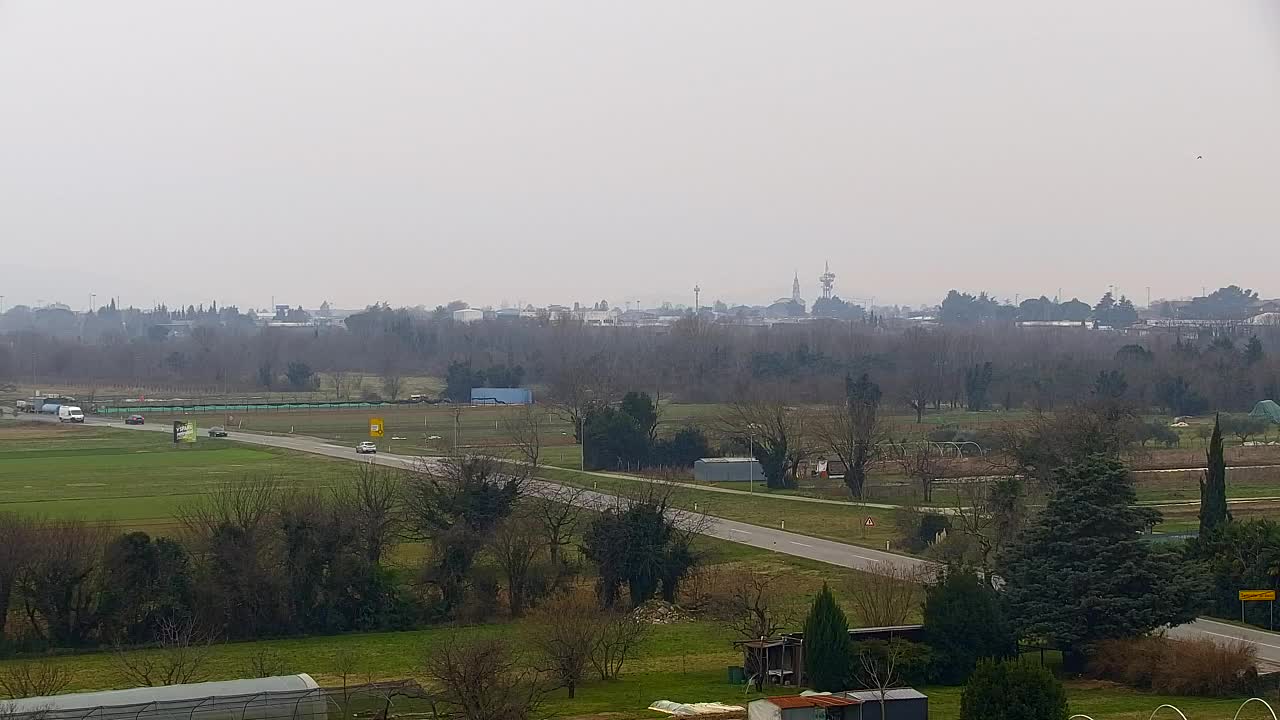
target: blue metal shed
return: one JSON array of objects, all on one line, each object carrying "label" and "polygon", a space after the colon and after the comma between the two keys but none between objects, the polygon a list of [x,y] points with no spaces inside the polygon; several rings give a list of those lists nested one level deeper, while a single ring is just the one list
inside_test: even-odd
[{"label": "blue metal shed", "polygon": [[533,404],[532,390],[525,388],[472,388],[470,392],[470,403],[477,405],[484,405],[499,404],[516,405]]}]

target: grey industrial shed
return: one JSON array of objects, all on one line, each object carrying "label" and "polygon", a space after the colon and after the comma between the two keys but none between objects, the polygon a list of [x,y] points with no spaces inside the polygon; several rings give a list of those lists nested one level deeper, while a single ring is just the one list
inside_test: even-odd
[{"label": "grey industrial shed", "polygon": [[743,457],[723,457],[721,458],[705,458],[697,460],[694,464],[694,477],[696,481],[705,482],[746,482],[750,480],[763,481],[764,477],[763,469],[760,463],[753,458]]},{"label": "grey industrial shed", "polygon": [[846,720],[889,720],[928,720],[928,697],[910,687],[886,690],[884,699],[885,709],[883,717],[880,710],[881,692],[876,690],[858,691],[841,693],[844,697],[859,701],[856,714],[845,713]]}]

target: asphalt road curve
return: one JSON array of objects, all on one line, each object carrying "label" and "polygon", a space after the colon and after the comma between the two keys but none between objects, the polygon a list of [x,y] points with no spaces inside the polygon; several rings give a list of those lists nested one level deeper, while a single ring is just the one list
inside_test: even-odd
[{"label": "asphalt road curve", "polygon": [[[838,566],[876,573],[907,570],[928,574],[937,566],[924,560],[787,532],[782,530],[713,517],[691,515],[680,518],[684,522],[695,523],[698,530],[704,534],[732,542]],[[321,439],[302,436],[273,436],[234,432],[228,439],[243,443],[274,447],[359,462],[369,462],[393,468],[409,468],[431,459],[382,453],[358,456],[353,447],[340,446]],[[1168,636],[1176,638],[1210,638],[1218,642],[1240,641],[1255,647],[1259,661],[1280,669],[1280,634],[1200,618],[1188,624],[1168,629]],[[585,506],[600,508],[612,506],[620,501],[618,497],[591,491],[582,491],[577,498]],[[93,418],[88,423],[132,430],[171,433],[171,427],[163,425],[126,426],[122,423]],[[538,480],[533,486],[534,492],[549,494],[557,492],[559,486]]]}]

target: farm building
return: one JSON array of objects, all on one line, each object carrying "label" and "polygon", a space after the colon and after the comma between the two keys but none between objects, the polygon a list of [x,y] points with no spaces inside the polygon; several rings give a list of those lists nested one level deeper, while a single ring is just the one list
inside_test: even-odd
[{"label": "farm building", "polygon": [[748,720],[882,720],[928,720],[928,697],[910,688],[898,688],[884,691],[883,712],[881,708],[882,699],[880,690],[846,692],[833,694],[807,694],[759,699],[748,704]]},{"label": "farm building", "polygon": [[721,458],[704,458],[697,460],[694,464],[694,475],[695,481],[706,482],[747,482],[751,480],[764,481],[763,468],[759,462],[752,458],[740,457],[723,457]]},{"label": "farm building", "polygon": [[493,405],[497,404],[514,405],[525,405],[533,403],[532,391],[526,388],[472,388],[470,392],[470,402],[474,405]]},{"label": "farm building", "polygon": [[[748,641],[738,641],[733,644],[743,650],[743,672],[758,688],[768,684],[802,686],[806,680],[804,676],[803,632],[785,633],[779,637]],[[873,640],[887,641],[895,638],[915,642],[922,642],[924,638],[924,625],[897,626],[858,628],[850,628],[848,632],[851,643]]]},{"label": "farm building", "polygon": [[308,674],[164,686],[27,698],[8,701],[5,714],[12,720],[78,720],[91,717],[95,720],[212,720],[231,718],[238,720],[328,720],[328,698]]},{"label": "farm building", "polygon": [[479,321],[484,318],[484,312],[478,309],[467,308],[463,309],[455,310],[452,315],[452,319],[456,322],[467,323],[471,323]]}]

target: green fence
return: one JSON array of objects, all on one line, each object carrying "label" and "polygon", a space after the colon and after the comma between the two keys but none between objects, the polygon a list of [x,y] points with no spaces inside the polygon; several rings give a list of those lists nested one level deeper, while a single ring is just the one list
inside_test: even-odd
[{"label": "green fence", "polygon": [[102,415],[137,414],[146,412],[161,414],[183,414],[301,410],[314,409],[344,409],[381,407],[414,404],[384,401],[380,402],[349,402],[223,404],[158,405],[106,406],[95,407],[92,412]]}]

